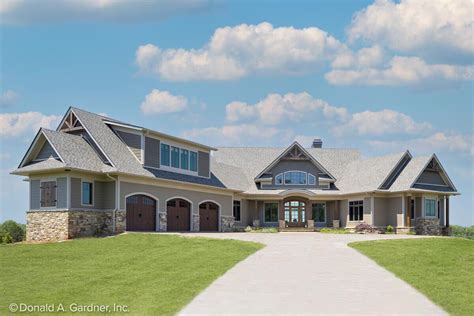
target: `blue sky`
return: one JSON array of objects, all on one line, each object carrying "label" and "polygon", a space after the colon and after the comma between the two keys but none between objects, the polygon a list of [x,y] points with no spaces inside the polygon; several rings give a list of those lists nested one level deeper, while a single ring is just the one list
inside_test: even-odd
[{"label": "blue sky", "polygon": [[357,147],[367,156],[410,150],[415,156],[436,153],[462,195],[452,199],[452,223],[474,225],[473,206],[473,74],[472,7],[471,1],[438,1],[426,8],[416,1],[396,3],[385,1],[281,1],[278,5],[265,1],[120,1],[104,1],[99,5],[86,1],[60,1],[44,0],[40,8],[35,1],[12,2],[6,0],[0,4],[1,65],[0,72],[0,156],[1,172],[0,221],[10,218],[24,222],[27,200],[28,185],[20,177],[7,174],[17,166],[39,126],[55,128],[58,121],[70,105],[213,145],[287,146],[295,138],[307,146],[313,137],[322,137],[325,147]]}]

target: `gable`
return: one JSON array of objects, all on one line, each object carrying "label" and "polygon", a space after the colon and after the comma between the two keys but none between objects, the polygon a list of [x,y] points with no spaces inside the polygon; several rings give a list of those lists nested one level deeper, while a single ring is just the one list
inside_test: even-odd
[{"label": "gable", "polygon": [[38,154],[32,159],[38,161],[47,159],[51,157],[56,158],[58,158],[58,154],[56,153],[54,149],[48,141],[46,140],[43,145],[38,152]]},{"label": "gable", "polygon": [[[334,179],[334,177],[317,161],[296,141],[292,144],[285,150],[269,165],[256,176],[255,179],[256,180],[267,177],[277,165],[282,166],[282,162],[290,162],[295,163],[299,162],[304,162],[308,163],[313,166],[312,170],[318,173],[314,174],[316,178],[319,173],[327,175],[330,179]],[[306,168],[310,168],[303,163],[301,165],[301,166],[305,165]],[[288,169],[284,171],[289,171],[293,169]],[[292,170],[298,170],[297,168]],[[274,177],[277,174],[273,174]],[[289,168],[288,166],[284,168]]]},{"label": "gable", "polygon": [[412,186],[414,188],[426,189],[433,190],[435,189],[439,190],[454,191],[456,190],[453,184],[439,161],[435,155],[434,155],[419,175]]},{"label": "gable", "polygon": [[49,159],[51,157],[57,160],[62,161],[61,157],[47,138],[44,133],[42,129],[40,129],[20,163],[19,168],[30,164],[35,163]]}]

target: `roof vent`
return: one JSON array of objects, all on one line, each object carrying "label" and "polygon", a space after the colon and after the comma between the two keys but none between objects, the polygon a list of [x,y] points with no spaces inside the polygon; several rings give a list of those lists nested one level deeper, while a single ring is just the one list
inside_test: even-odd
[{"label": "roof vent", "polygon": [[317,138],[318,139],[314,139],[311,147],[314,148],[322,148],[322,145],[323,143],[321,139]]}]

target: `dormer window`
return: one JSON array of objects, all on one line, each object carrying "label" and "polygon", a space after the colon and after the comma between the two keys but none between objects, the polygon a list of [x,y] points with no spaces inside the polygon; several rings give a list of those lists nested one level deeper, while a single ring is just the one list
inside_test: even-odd
[{"label": "dormer window", "polygon": [[297,171],[291,171],[289,172],[285,172],[284,177],[285,181],[285,185],[302,185],[306,184],[307,180],[307,175],[305,172]]},{"label": "dormer window", "polygon": [[303,171],[299,171],[298,170],[294,171],[289,171],[275,175],[275,185],[316,185],[316,177],[312,174]]}]

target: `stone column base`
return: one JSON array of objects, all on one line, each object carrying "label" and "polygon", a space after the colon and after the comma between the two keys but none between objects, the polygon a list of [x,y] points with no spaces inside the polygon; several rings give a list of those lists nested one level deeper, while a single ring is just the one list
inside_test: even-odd
[{"label": "stone column base", "polygon": [[340,228],[340,220],[333,220],[333,228]]},{"label": "stone column base", "polygon": [[167,231],[167,213],[161,212],[158,213],[159,218],[158,223],[158,231]]},{"label": "stone column base", "polygon": [[285,220],[279,220],[279,228],[282,229],[286,228],[286,224]]},{"label": "stone column base", "polygon": [[192,230],[194,232],[199,232],[200,230],[200,218],[199,214],[193,214],[192,219],[193,217]]},{"label": "stone column base", "polygon": [[260,227],[260,220],[259,219],[255,219],[254,221],[253,219],[253,227],[257,227],[256,228]]},{"label": "stone column base", "polygon": [[312,229],[314,229],[314,220],[307,220],[307,228]]},{"label": "stone column base", "polygon": [[221,231],[224,232],[231,232],[235,229],[233,229],[234,223],[234,217],[232,216],[221,216]]},{"label": "stone column base", "polygon": [[439,219],[435,218],[431,219],[432,218],[416,218],[415,223],[415,231],[417,235],[435,235],[437,236],[441,235],[442,231]]}]

